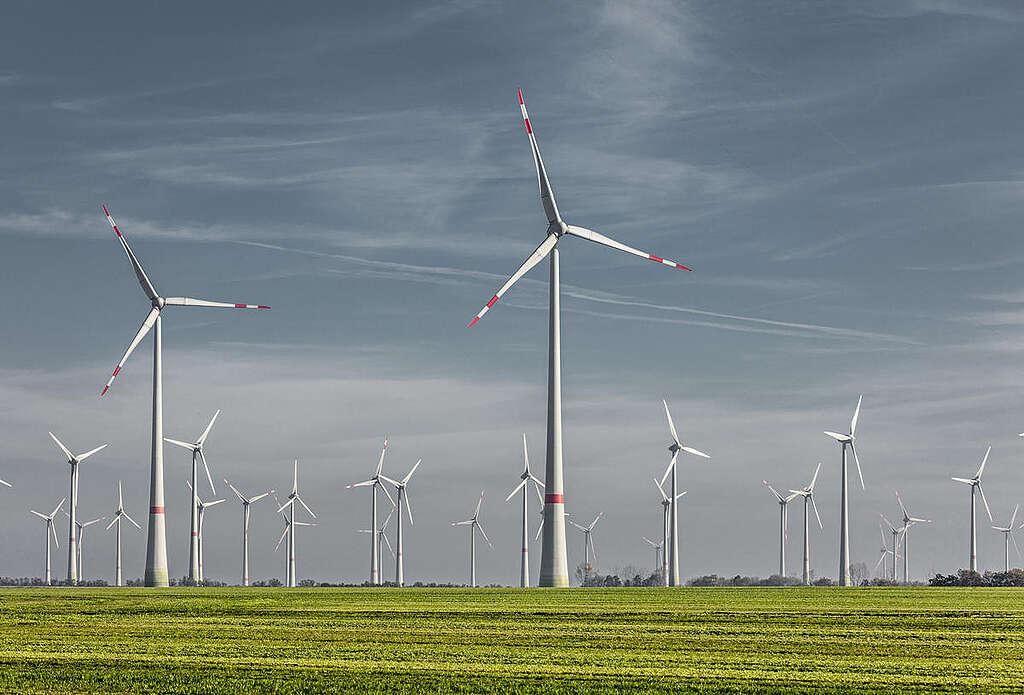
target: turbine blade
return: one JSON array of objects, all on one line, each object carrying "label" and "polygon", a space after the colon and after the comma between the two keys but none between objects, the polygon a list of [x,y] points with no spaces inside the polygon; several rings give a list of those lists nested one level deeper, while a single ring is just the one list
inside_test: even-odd
[{"label": "turbine blade", "polygon": [[474,520],[473,519],[469,519],[467,520],[456,522],[452,522],[451,526],[462,526],[472,524]]},{"label": "turbine blade", "polygon": [[661,483],[655,477],[654,481],[664,501],[668,502],[670,500],[668,496],[665,492],[663,488]]},{"label": "turbine blade", "polygon": [[139,529],[141,530],[142,528],[140,524],[139,524],[131,517],[125,512],[122,512],[122,516],[125,518]]},{"label": "turbine blade", "polygon": [[205,455],[202,449],[199,449],[198,451],[200,459],[203,464],[206,473],[208,477],[208,481],[210,485],[211,490],[211,494],[216,494],[214,485],[211,473],[206,460]]},{"label": "turbine blade", "polygon": [[858,456],[854,445],[851,441],[851,449],[854,456],[860,482],[862,486],[862,490],[866,489],[865,487],[861,469]]},{"label": "turbine blade", "polygon": [[77,461],[81,462],[102,450],[108,446],[106,443],[102,445],[82,454],[77,457]]},{"label": "turbine blade", "polygon": [[393,549],[386,535],[382,534],[381,537],[382,539],[385,543],[390,553],[395,558],[395,554]]},{"label": "turbine blade", "polygon": [[975,478],[980,480],[992,447],[988,446],[986,453],[976,474]]},{"label": "turbine blade", "polygon": [[548,233],[548,235],[535,250],[511,276],[492,298],[477,314],[467,327],[471,327],[490,310],[508,289],[546,256],[557,243],[558,239],[557,235]]},{"label": "turbine blade", "polygon": [[193,306],[242,309],[269,309],[272,307],[265,305],[236,303],[234,302],[219,302],[186,297],[169,297],[165,299],[165,304],[179,306]]},{"label": "turbine blade", "polygon": [[762,480],[762,482],[774,495],[781,503],[785,499],[769,484],[768,484],[766,480]]},{"label": "turbine blade", "polygon": [[193,451],[196,449],[195,445],[183,441],[165,437],[164,441],[173,445]]},{"label": "turbine blade", "polygon": [[120,515],[115,515],[111,522],[110,523],[105,529],[105,530],[109,530],[112,526],[120,521]]},{"label": "turbine blade", "polygon": [[0,479],[0,484],[4,485],[5,486],[13,488],[13,485],[10,483],[4,480]]},{"label": "turbine blade", "polygon": [[678,269],[690,271],[692,269],[677,262],[659,257],[644,251],[636,249],[616,241],[595,231],[580,227],[567,225],[567,233],[572,235],[581,238],[643,258],[663,264]]},{"label": "turbine blade", "polygon": [[210,507],[216,505],[225,501],[223,498],[215,500],[204,503],[204,507]]},{"label": "turbine blade", "polygon": [[596,547],[594,543],[593,536],[590,532],[587,535],[586,541],[589,542],[595,561],[599,557],[596,551]]},{"label": "turbine blade", "polygon": [[345,486],[345,489],[350,489],[350,488],[374,485],[377,480],[371,479],[369,480],[363,481]]},{"label": "turbine blade", "polygon": [[824,434],[836,440],[841,442],[845,442],[850,441],[850,437],[847,435],[829,431],[825,431]]},{"label": "turbine blade", "polygon": [[493,544],[489,540],[481,524],[478,521],[475,525],[475,528],[479,530],[484,539],[493,550]]},{"label": "turbine blade", "polygon": [[559,221],[558,211],[535,136],[528,115],[521,89],[519,89],[518,94],[522,117],[527,131],[535,161],[535,167],[537,173],[540,197],[549,225]]},{"label": "turbine blade", "polygon": [[952,477],[951,480],[971,485],[973,485],[974,481],[969,479],[962,478],[956,477]]},{"label": "turbine blade", "polygon": [[306,504],[298,495],[294,499],[298,500],[304,509],[314,518],[318,518],[317,516]]},{"label": "turbine blade", "polygon": [[694,448],[686,446],[682,446],[681,450],[691,454],[710,459],[710,455],[709,455]]},{"label": "turbine blade", "polygon": [[855,433],[861,407],[862,399],[862,394],[858,399],[858,403],[856,407],[855,412],[851,420],[850,430],[850,434],[851,438],[856,435]]},{"label": "turbine blade", "polygon": [[279,539],[275,548],[276,553],[281,544],[284,540],[288,532],[288,527],[287,524]]},{"label": "turbine blade", "polygon": [[1015,522],[1016,517],[1019,509],[1019,504],[1015,506],[1011,518],[1009,525],[1012,528]]},{"label": "turbine blade", "polygon": [[[248,500],[229,482],[227,478],[223,478],[224,483],[232,490],[238,499],[242,502],[250,502],[255,500]],[[266,493],[264,495],[260,495],[260,497],[264,496]]]},{"label": "turbine blade", "polygon": [[674,442],[677,446],[681,445],[678,435],[667,404],[667,400],[663,399],[663,403],[669,427],[670,433]]},{"label": "turbine blade", "polygon": [[506,502],[510,501],[513,496],[529,482],[529,479],[523,479],[509,494],[505,499]]},{"label": "turbine blade", "polygon": [[1024,557],[1022,557],[1020,549],[1015,538],[1011,532],[1010,537],[1013,544],[1019,559],[1024,559]]},{"label": "turbine blade", "polygon": [[597,515],[588,527],[588,531],[593,529],[601,518],[603,517],[604,513],[603,511]]},{"label": "turbine blade", "polygon": [[677,452],[674,452],[671,459],[669,464],[665,471],[661,480],[659,484],[659,487],[663,486],[667,478],[672,469],[676,465],[677,457]]},{"label": "turbine blade", "polygon": [[474,520],[479,514],[482,503],[484,496],[484,490],[482,490],[473,516]]},{"label": "turbine blade", "polygon": [[815,472],[810,483],[808,487],[808,491],[813,491],[814,486],[822,465],[820,461],[817,465]]},{"label": "turbine blade", "polygon": [[31,513],[47,521],[49,517],[35,510],[30,510],[30,514]]},{"label": "turbine blade", "polygon": [[539,539],[542,533],[544,523],[543,518],[542,519],[539,525],[537,533],[535,537],[535,541]]},{"label": "turbine blade", "polygon": [[413,467],[405,477],[401,481],[402,485],[407,485],[407,484],[420,465],[423,459],[419,459]]},{"label": "turbine blade", "polygon": [[282,513],[285,509],[292,505],[293,505],[294,499],[290,499],[278,508],[278,513]]},{"label": "turbine blade", "polygon": [[414,525],[413,519],[413,515],[411,509],[411,505],[408,490],[405,490],[404,496],[405,506],[407,513],[409,519],[410,525]]},{"label": "turbine blade", "polygon": [[297,459],[295,458],[293,468],[293,482],[292,493],[293,495],[297,494]]},{"label": "turbine blade", "polygon": [[380,476],[387,448],[388,440],[386,436],[385,437],[384,443],[376,470],[375,477]]},{"label": "turbine blade", "polygon": [[990,522],[994,519],[993,518],[982,488],[979,481],[977,486],[980,493],[988,515]]},{"label": "turbine blade", "polygon": [[126,239],[117,226],[104,205],[101,206],[107,219],[122,245],[132,265],[140,285],[147,296],[151,301],[158,298],[158,294],[150,281],[137,258],[131,249]]},{"label": "turbine blade", "polygon": [[816,507],[813,496],[810,497],[812,507],[814,511],[816,517],[819,524],[820,529],[823,529],[823,525],[821,521],[820,516]]},{"label": "turbine blade", "polygon": [[911,518],[907,511],[898,491],[894,491],[898,504],[906,520],[907,519]]},{"label": "turbine blade", "polygon": [[61,500],[58,504],[54,509],[50,516],[50,518],[54,517],[57,513],[63,506],[66,500],[66,497],[61,499]]},{"label": "turbine blade", "polygon": [[529,476],[531,475],[529,467],[528,454],[526,436],[523,432],[523,443],[524,465],[524,472]]},{"label": "turbine blade", "polygon": [[158,318],[160,310],[154,306],[143,322],[139,330],[131,342],[113,371],[112,375],[104,387],[101,395],[105,394],[113,382],[128,358],[140,342],[150,330]]},{"label": "turbine blade", "polygon": [[54,540],[55,544],[59,549],[59,541],[56,533],[55,526],[52,522],[52,519],[48,520],[48,525],[52,533]]},{"label": "turbine blade", "polygon": [[211,420],[203,432],[200,436],[196,441],[196,445],[202,446],[204,443],[221,411],[222,410],[218,409],[213,416]]},{"label": "turbine blade", "polygon": [[388,498],[391,503],[393,508],[397,506],[394,499],[390,494],[387,489],[384,485],[380,486],[382,490]]},{"label": "turbine blade", "polygon": [[74,460],[75,458],[68,448],[64,446],[56,436],[51,432],[48,433],[53,440],[65,454],[69,460]]}]

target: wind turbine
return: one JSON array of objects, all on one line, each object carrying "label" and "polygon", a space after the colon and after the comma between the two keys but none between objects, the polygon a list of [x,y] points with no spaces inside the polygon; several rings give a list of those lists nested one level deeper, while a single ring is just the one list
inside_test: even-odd
[{"label": "wind turbine", "polygon": [[655,573],[663,572],[664,568],[664,564],[661,559],[663,554],[663,544],[654,542],[645,536],[641,536],[643,540],[655,550]]},{"label": "wind turbine", "polygon": [[584,544],[585,548],[584,565],[584,584],[589,576],[592,568],[592,564],[590,558],[590,553],[593,552],[594,559],[597,559],[596,547],[594,545],[592,535],[593,530],[600,518],[603,516],[604,512],[600,512],[587,527],[577,523],[569,518],[569,523],[580,531],[584,533]]},{"label": "wind turbine", "polygon": [[12,484],[2,479],[0,479],[0,484],[10,488],[14,488]]},{"label": "wind turbine", "polygon": [[862,473],[855,447],[855,432],[862,401],[861,395],[851,421],[849,434],[842,434],[825,430],[824,434],[838,441],[841,446],[841,504],[840,535],[839,586],[850,586],[849,532],[849,505],[847,484],[848,470],[846,450],[848,446],[853,453],[862,488],[865,489]]},{"label": "wind turbine", "polygon": [[46,533],[45,564],[45,582],[47,586],[51,585],[51,558],[49,540],[52,533],[54,543],[59,549],[59,544],[53,522],[54,518],[65,502],[67,498],[63,498],[60,502],[49,515],[45,515],[34,510],[30,510],[32,514],[46,521]]},{"label": "wind turbine", "polygon": [[198,533],[197,537],[198,549],[198,583],[202,583],[205,579],[203,564],[203,528],[205,513],[208,508],[224,502],[223,498],[210,501],[204,501],[194,494],[192,483],[186,480],[186,484],[196,500],[198,505]]},{"label": "wind turbine", "polygon": [[904,564],[903,578],[904,584],[909,584],[909,571],[908,567],[909,547],[909,543],[908,536],[909,528],[917,523],[933,523],[928,519],[914,517],[909,514],[897,490],[895,493],[903,518],[904,532],[903,530]]},{"label": "wind turbine", "polygon": [[822,464],[819,462],[809,485],[799,490],[790,490],[790,492],[804,497],[803,530],[803,585],[810,585],[809,550],[809,544],[808,503],[812,507],[821,530],[823,527],[813,496],[814,485]]},{"label": "wind turbine", "polygon": [[[409,481],[423,460],[420,458],[405,477],[399,482],[382,475],[379,476],[396,487],[396,491],[398,498],[397,503],[392,511],[398,510],[396,538],[397,553],[391,551],[396,560],[396,584],[400,587],[404,587],[403,522],[401,512],[404,504],[411,525],[413,524],[413,520],[407,487]],[[378,557],[382,556],[378,542]],[[383,534],[383,525],[381,531],[381,538],[387,539]],[[390,520],[391,513],[387,516]]]},{"label": "wind turbine", "polygon": [[356,487],[371,486],[371,528],[372,532],[371,538],[370,584],[375,585],[380,585],[378,559],[379,553],[378,549],[377,520],[377,502],[376,491],[379,486],[392,503],[393,507],[397,506],[384,485],[382,481],[386,480],[381,473],[387,446],[387,437],[385,437],[383,448],[374,475],[368,480],[348,485],[344,489],[350,489]]},{"label": "wind turbine", "polygon": [[691,270],[685,266],[627,246],[591,230],[566,224],[560,216],[520,90],[519,99],[522,115],[533,153],[541,201],[548,223],[545,239],[495,294],[468,325],[473,326],[521,277],[550,254],[549,296],[548,391],[545,497],[546,520],[542,550],[539,586],[565,587],[569,585],[569,578],[565,539],[561,401],[559,240],[566,235],[577,237],[682,270]]},{"label": "wind turbine", "polygon": [[1013,537],[1012,533],[1017,513],[1019,509],[1019,505],[1015,505],[1009,523],[1006,527],[1002,527],[993,525],[992,528],[1004,534],[1004,572],[1009,572],[1009,555],[1008,550],[1010,541],[1012,541],[1019,559],[1021,558],[1021,553],[1016,541]]},{"label": "wind turbine", "polygon": [[117,365],[101,394],[105,394],[132,352],[154,326],[152,442],[150,489],[150,501],[146,564],[144,582],[146,586],[167,587],[169,583],[167,564],[163,464],[162,355],[162,335],[161,312],[167,306],[194,306],[245,309],[269,309],[269,306],[207,301],[186,297],[164,297],[158,294],[135,255],[104,205],[103,211],[132,265],[141,287],[151,304],[151,309]]},{"label": "wind turbine", "polygon": [[118,507],[111,522],[106,528],[107,530],[116,525],[117,527],[115,534],[116,544],[115,567],[115,586],[122,587],[121,533],[121,519],[124,518],[141,530],[142,527],[133,519],[128,515],[123,506],[123,499],[121,481],[118,481],[118,492],[119,498]]},{"label": "wind turbine", "polygon": [[221,411],[218,409],[203,432],[195,442],[191,443],[165,437],[164,441],[190,451],[192,455],[191,482],[189,487],[192,492],[191,499],[191,525],[189,575],[195,584],[202,580],[200,565],[199,541],[198,543],[200,506],[198,490],[198,473],[197,459],[201,460],[206,473],[212,494],[216,494],[211,474],[204,453],[204,443]]},{"label": "wind turbine", "polygon": [[797,497],[801,493],[794,493],[785,498],[773,488],[765,479],[761,481],[773,494],[777,499],[780,506],[779,553],[779,576],[784,579],[786,577],[785,562],[785,552],[786,542],[788,535],[787,527],[788,517],[787,511],[788,503]]},{"label": "wind turbine", "polygon": [[[670,510],[673,505],[672,501],[666,494],[661,483],[655,478],[654,482],[657,487],[662,498],[661,502],[663,509],[663,538],[661,546],[661,555],[662,559],[661,574],[664,586],[669,586],[669,564],[666,550],[669,545],[670,535]],[[682,491],[675,496],[677,500],[686,494],[688,491]]]},{"label": "wind turbine", "polygon": [[[383,569],[383,549],[385,544],[392,556],[398,558],[386,535],[386,528],[398,507],[391,510],[377,532],[378,536],[378,565]],[[356,532],[366,534],[373,533],[372,529],[360,529]],[[399,520],[401,519],[401,515],[399,511]],[[382,579],[381,583],[383,583],[383,576]]]},{"label": "wind turbine", "polygon": [[[77,552],[75,560],[77,576],[81,581],[85,579],[83,568],[82,556],[83,554],[82,547],[84,539],[85,528],[106,519],[102,516],[86,522],[76,521],[76,532]],[[71,516],[65,511],[65,516]]]},{"label": "wind turbine", "polygon": [[524,469],[520,476],[521,482],[510,492],[504,501],[509,502],[517,492],[522,491],[522,546],[520,588],[530,588],[528,540],[529,536],[528,525],[529,501],[528,485],[531,481],[543,508],[544,500],[542,491],[543,483],[531,473],[529,467],[526,437],[524,432],[523,439]]},{"label": "wind turbine", "polygon": [[48,432],[50,436],[67,457],[71,475],[69,526],[68,561],[67,579],[69,584],[73,585],[77,584],[78,578],[77,566],[78,562],[78,555],[76,534],[77,528],[77,513],[79,470],[79,463],[108,446],[104,444],[83,454],[76,455],[71,453],[52,432]]},{"label": "wind turbine", "polygon": [[[876,573],[888,554],[893,556],[893,567],[895,571],[898,530],[893,529],[893,541],[894,545],[892,551],[887,547],[884,528],[880,522],[879,528],[881,540],[880,557],[873,571]],[[885,574],[885,570],[883,566],[883,579]],[[891,524],[888,525],[892,528]]]},{"label": "wind turbine", "polygon": [[462,526],[469,525],[471,538],[470,549],[470,586],[475,588],[477,586],[475,561],[476,557],[475,546],[476,531],[478,530],[484,539],[493,550],[493,547],[479,521],[479,515],[485,491],[482,490],[476,508],[472,517],[466,520],[452,523],[452,526]]},{"label": "wind turbine", "polygon": [[970,533],[970,570],[977,572],[977,547],[976,524],[976,503],[975,490],[977,490],[980,494],[990,521],[993,521],[990,509],[981,486],[981,479],[986,462],[991,450],[991,446],[989,446],[978,470],[975,476],[969,479],[953,477],[952,480],[970,485],[971,489],[971,510]]},{"label": "wind turbine", "polygon": [[679,495],[677,489],[677,458],[680,451],[701,457],[710,459],[709,455],[689,446],[684,446],[680,441],[670,414],[667,401],[663,401],[672,441],[668,448],[671,455],[671,460],[660,482],[659,486],[663,485],[667,476],[671,473],[671,497],[672,503],[670,507],[671,514],[669,554],[670,571],[669,586],[679,586],[678,529],[678,510],[676,501]]},{"label": "wind turbine", "polygon": [[244,496],[224,477],[224,482],[234,493],[242,504],[243,514],[242,575],[242,586],[249,587],[249,568],[248,535],[250,515],[250,505],[255,502],[276,492],[276,488],[249,498]]},{"label": "wind turbine", "polygon": [[[892,581],[896,583],[896,571],[898,555],[898,548],[903,536],[905,535],[909,527],[906,522],[900,529],[894,526],[884,515],[880,513],[880,517],[889,530],[892,536],[892,545],[893,549],[892,556]],[[883,530],[883,538],[884,536],[884,528]]]},{"label": "wind turbine", "polygon": [[[294,526],[301,526],[313,527],[319,525],[316,523],[294,521],[287,515],[282,512],[282,516],[285,526],[284,530],[275,548],[275,552],[278,550],[282,542],[288,536],[288,542],[286,545],[287,556],[286,561],[286,581],[285,585],[289,587],[294,587],[295,564],[294,547],[293,543],[294,539]],[[290,514],[294,515],[294,509]],[[286,502],[285,507],[290,505]]]},{"label": "wind turbine", "polygon": [[293,478],[293,485],[287,502],[278,509],[279,514],[288,508],[289,513],[286,531],[288,535],[288,562],[286,587],[297,587],[295,563],[295,526],[314,525],[295,521],[295,503],[297,502],[314,518],[318,518],[301,498],[298,493],[297,480],[297,458],[294,463]]}]

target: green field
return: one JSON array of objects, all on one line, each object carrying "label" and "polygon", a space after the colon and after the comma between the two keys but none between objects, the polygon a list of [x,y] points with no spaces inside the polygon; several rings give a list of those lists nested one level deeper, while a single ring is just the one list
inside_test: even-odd
[{"label": "green field", "polygon": [[825,692],[1020,691],[1024,686],[1024,592],[1012,589],[572,589],[568,590],[174,589],[0,589],[0,692],[122,693],[509,692],[547,693],[700,691],[705,692]]}]

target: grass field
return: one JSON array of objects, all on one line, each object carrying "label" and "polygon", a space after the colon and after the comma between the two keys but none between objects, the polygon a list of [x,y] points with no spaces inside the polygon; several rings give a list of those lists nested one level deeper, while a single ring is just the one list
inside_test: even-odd
[{"label": "grass field", "polygon": [[699,691],[704,692],[1020,692],[1024,685],[1024,592],[1012,589],[596,589],[578,590],[164,589],[0,589],[0,692],[121,693],[509,692],[546,693]]}]

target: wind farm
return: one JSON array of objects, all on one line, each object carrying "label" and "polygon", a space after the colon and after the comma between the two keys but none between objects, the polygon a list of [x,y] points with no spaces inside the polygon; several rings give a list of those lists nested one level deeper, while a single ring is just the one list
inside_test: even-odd
[{"label": "wind farm", "polygon": [[532,4],[478,2],[250,4],[230,0],[202,7],[145,2],[119,8],[12,3],[0,28],[0,120],[5,132],[0,218],[0,660],[0,693],[117,693],[789,693],[1018,692],[1021,680],[1024,501],[1024,261],[1020,65],[1024,10],[1008,0],[717,4],[705,0]]}]

